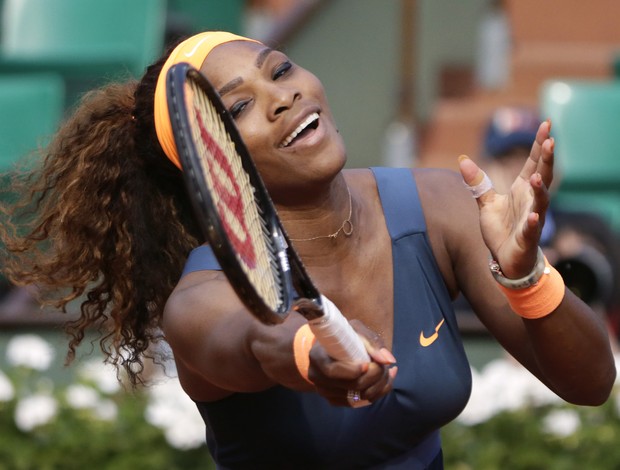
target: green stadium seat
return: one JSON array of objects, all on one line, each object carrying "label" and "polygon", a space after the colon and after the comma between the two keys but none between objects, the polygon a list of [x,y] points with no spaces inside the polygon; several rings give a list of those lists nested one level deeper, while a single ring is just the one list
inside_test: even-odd
[{"label": "green stadium seat", "polygon": [[163,52],[166,20],[166,0],[3,0],[2,11],[2,37],[0,43],[0,73],[22,73],[26,71],[52,71],[60,73],[66,78],[70,93],[74,93],[73,87],[83,91],[104,81],[127,76],[141,76],[146,66],[154,60]]},{"label": "green stadium seat", "polygon": [[620,192],[604,191],[561,191],[554,195],[554,205],[566,211],[579,212],[589,212],[599,215],[601,219],[605,221],[616,234],[620,235]]},{"label": "green stadium seat", "polygon": [[50,73],[0,76],[0,133],[0,173],[8,172],[18,160],[46,144],[49,138],[56,130],[62,118],[65,92],[64,82],[61,76]]},{"label": "green stadium seat", "polygon": [[556,138],[556,148],[557,162],[562,173],[562,188],[567,189],[597,189],[609,188],[620,190],[620,81],[558,81],[548,82],[544,85],[541,98],[543,117],[549,117],[552,121],[552,133]]},{"label": "green stadium seat", "polygon": [[556,139],[555,153],[560,183],[554,197],[557,204],[567,210],[589,210],[600,213],[616,229],[620,230],[620,81],[553,80],[545,83],[541,91],[541,110],[543,117],[549,117],[552,122],[552,134]]}]

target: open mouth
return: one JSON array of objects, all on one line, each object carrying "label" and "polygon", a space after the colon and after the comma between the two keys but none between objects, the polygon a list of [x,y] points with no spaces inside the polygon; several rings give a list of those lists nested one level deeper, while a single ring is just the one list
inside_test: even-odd
[{"label": "open mouth", "polygon": [[280,148],[288,147],[298,140],[302,138],[306,135],[313,130],[317,129],[319,122],[319,114],[315,112],[307,117],[290,135],[286,137],[282,143],[281,142]]}]

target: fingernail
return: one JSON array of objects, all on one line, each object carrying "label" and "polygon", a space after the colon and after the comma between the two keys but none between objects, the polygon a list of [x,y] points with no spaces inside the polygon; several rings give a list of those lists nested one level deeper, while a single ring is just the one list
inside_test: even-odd
[{"label": "fingernail", "polygon": [[394,379],[396,376],[398,371],[398,367],[397,366],[393,366],[395,367],[390,368],[388,372],[391,379]]},{"label": "fingernail", "polygon": [[458,157],[458,161],[459,163],[464,160],[468,159],[470,158],[466,155],[463,154]]},{"label": "fingernail", "polygon": [[396,363],[396,359],[390,351],[386,348],[381,348],[380,352],[385,361],[394,364]]}]

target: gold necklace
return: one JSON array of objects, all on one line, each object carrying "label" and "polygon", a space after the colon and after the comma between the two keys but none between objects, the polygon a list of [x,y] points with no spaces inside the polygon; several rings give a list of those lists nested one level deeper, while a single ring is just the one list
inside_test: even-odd
[{"label": "gold necklace", "polygon": [[342,232],[347,237],[351,235],[353,231],[353,226],[351,221],[352,213],[352,198],[350,190],[347,184],[347,189],[349,200],[349,213],[347,218],[343,222],[337,231],[331,234],[307,238],[290,238],[291,241],[300,242],[304,242],[311,241],[319,239],[328,238],[335,239]]}]

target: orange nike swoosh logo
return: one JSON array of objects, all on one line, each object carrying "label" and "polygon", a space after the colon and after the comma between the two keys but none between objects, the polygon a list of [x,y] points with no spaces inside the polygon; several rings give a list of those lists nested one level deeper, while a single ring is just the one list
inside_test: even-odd
[{"label": "orange nike swoosh logo", "polygon": [[421,346],[426,347],[430,346],[431,344],[435,342],[438,337],[438,332],[445,320],[446,319],[442,319],[440,323],[436,326],[435,331],[435,333],[428,337],[424,337],[424,333],[422,330],[420,333],[419,341]]}]

